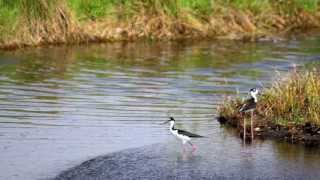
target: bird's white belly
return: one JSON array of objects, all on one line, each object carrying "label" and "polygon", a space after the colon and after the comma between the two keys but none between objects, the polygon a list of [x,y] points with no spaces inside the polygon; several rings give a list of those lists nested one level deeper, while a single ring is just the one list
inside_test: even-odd
[{"label": "bird's white belly", "polygon": [[191,138],[187,136],[179,134],[178,135],[178,131],[176,130],[171,130],[171,133],[179,139],[181,139],[183,144],[187,143],[186,142],[191,140]]}]

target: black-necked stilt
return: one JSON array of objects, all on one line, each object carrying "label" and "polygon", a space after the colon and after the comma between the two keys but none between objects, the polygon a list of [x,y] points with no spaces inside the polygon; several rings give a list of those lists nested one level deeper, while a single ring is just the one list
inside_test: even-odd
[{"label": "black-necked stilt", "polygon": [[164,124],[169,122],[170,124],[169,129],[172,134],[182,141],[183,146],[183,150],[184,148],[185,143],[189,143],[193,149],[194,152],[196,150],[196,146],[195,145],[191,143],[191,138],[201,138],[205,136],[198,135],[184,130],[174,128],[175,120],[173,117],[169,117],[171,118],[167,121],[162,124]]},{"label": "black-necked stilt", "polygon": [[[253,112],[255,109],[258,101],[257,97],[259,90],[255,88],[251,88],[249,92],[251,96],[251,98],[246,100],[246,101],[239,110],[239,112],[251,112],[251,139],[252,141],[254,137],[253,130]],[[246,132],[246,128],[245,119],[243,124],[244,128],[243,137],[245,143]]]}]

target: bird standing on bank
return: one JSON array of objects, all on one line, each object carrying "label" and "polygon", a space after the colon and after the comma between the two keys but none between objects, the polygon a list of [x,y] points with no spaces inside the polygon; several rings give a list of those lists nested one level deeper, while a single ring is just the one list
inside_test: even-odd
[{"label": "bird standing on bank", "polygon": [[194,152],[196,150],[196,146],[195,145],[191,143],[191,138],[203,138],[204,136],[199,135],[183,130],[174,128],[175,120],[173,117],[170,117],[170,119],[168,121],[164,122],[164,124],[169,122],[170,124],[169,129],[172,134],[182,141],[183,146],[183,150],[185,150],[184,147],[184,145],[188,142],[191,146]]},{"label": "bird standing on bank", "polygon": [[[239,110],[239,112],[243,113],[247,112],[251,112],[251,139],[252,141],[254,137],[253,130],[253,112],[256,108],[256,107],[258,100],[257,96],[259,92],[258,89],[254,88],[250,89],[249,93],[251,96],[251,98],[246,100],[246,101]],[[245,143],[246,133],[246,128],[245,119],[244,122],[244,126],[243,124],[244,130],[244,136],[243,134],[244,141]]]}]

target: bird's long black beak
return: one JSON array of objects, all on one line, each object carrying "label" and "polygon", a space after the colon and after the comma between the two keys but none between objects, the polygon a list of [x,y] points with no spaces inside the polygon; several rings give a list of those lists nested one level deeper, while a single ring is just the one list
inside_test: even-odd
[{"label": "bird's long black beak", "polygon": [[159,124],[161,125],[166,124],[171,120],[168,120],[162,123]]}]

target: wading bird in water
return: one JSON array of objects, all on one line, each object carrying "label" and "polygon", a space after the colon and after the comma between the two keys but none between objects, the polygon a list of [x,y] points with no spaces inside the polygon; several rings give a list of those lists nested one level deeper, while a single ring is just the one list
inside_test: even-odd
[{"label": "wading bird in water", "polygon": [[[253,127],[253,112],[256,108],[256,106],[258,101],[257,97],[259,90],[255,88],[251,88],[253,89],[250,89],[249,93],[251,97],[251,98],[246,100],[246,101],[239,110],[239,112],[251,112],[251,140],[253,141],[254,136]],[[243,135],[244,142],[245,142],[246,134],[246,128],[245,119],[243,125],[244,130]]]},{"label": "wading bird in water", "polygon": [[187,142],[191,145],[192,149],[192,151],[194,151],[196,150],[196,146],[195,145],[191,143],[191,138],[201,138],[205,136],[198,135],[184,130],[174,128],[175,120],[173,117],[169,117],[171,118],[167,121],[162,124],[170,123],[169,130],[172,134],[182,141],[183,147],[183,151],[185,151],[185,147],[184,146]]}]

